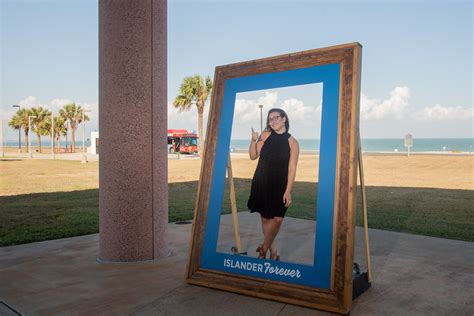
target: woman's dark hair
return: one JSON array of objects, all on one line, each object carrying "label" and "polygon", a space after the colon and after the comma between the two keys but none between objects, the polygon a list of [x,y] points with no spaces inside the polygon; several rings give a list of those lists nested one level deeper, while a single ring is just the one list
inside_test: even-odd
[{"label": "woman's dark hair", "polygon": [[286,130],[287,133],[289,130],[290,125],[289,124],[289,119],[285,111],[279,108],[273,108],[268,111],[265,131],[270,131],[272,130],[270,124],[269,117],[271,113],[276,112],[280,114],[281,119],[286,118],[285,126]]}]

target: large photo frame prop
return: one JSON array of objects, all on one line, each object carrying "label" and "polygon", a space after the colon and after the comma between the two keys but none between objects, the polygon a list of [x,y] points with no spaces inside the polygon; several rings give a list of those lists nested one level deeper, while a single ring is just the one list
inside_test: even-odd
[{"label": "large photo frame prop", "polygon": [[[358,43],[352,43],[216,67],[200,178],[198,189],[186,278],[188,283],[221,289],[269,299],[342,313],[350,312],[352,303],[355,209],[356,196],[359,130],[359,108],[362,46]],[[216,252],[217,240],[228,158],[234,107],[236,94],[243,92],[302,85],[322,82],[323,89],[317,211],[316,220],[317,224],[313,265],[296,264]]]}]

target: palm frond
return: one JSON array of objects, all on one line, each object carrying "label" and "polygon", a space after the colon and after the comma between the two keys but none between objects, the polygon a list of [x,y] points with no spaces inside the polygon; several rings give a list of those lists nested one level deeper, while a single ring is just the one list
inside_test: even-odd
[{"label": "palm frond", "polygon": [[208,75],[205,80],[206,80],[206,89],[209,94],[212,89],[212,81],[210,77]]},{"label": "palm frond", "polygon": [[182,111],[186,111],[190,109],[192,103],[192,99],[191,99],[184,95],[178,95],[173,102],[173,106],[176,108],[178,108],[180,112]]}]

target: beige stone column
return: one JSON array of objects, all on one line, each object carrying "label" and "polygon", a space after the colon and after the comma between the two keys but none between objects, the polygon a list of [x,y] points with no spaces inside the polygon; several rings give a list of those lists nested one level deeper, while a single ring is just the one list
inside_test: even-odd
[{"label": "beige stone column", "polygon": [[168,209],[167,164],[167,0],[99,0],[99,131],[100,143],[99,158],[100,260],[121,262],[151,260],[168,255],[167,236]]}]

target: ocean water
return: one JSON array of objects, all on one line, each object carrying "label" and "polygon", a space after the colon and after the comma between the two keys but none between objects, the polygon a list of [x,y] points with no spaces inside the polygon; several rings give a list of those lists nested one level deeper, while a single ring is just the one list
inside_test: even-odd
[{"label": "ocean water", "polygon": [[[410,149],[411,152],[446,152],[455,151],[468,152],[472,153],[474,149],[474,138],[433,139],[423,138],[417,139],[413,138],[413,145]],[[404,139],[362,139],[362,150],[365,152],[404,152],[408,150],[404,145]],[[298,139],[300,146],[300,150],[309,151],[319,151],[320,141],[319,139]],[[236,139],[238,140],[231,140],[231,148],[238,150],[247,150],[249,145],[249,140]]]}]

